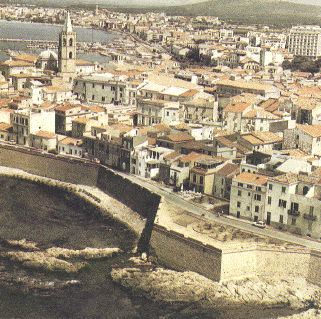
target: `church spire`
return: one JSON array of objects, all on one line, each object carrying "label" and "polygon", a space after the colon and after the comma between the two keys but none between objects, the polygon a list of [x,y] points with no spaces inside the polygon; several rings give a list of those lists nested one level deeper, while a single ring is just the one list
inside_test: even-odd
[{"label": "church spire", "polygon": [[65,21],[64,28],[63,26],[63,31],[68,32],[73,32],[72,27],[70,16],[69,11],[67,11],[67,17]]}]

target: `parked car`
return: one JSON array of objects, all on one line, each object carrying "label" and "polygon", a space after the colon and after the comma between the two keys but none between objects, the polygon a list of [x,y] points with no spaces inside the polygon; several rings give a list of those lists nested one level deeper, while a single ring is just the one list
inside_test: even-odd
[{"label": "parked car", "polygon": [[265,228],[266,227],[266,223],[263,221],[255,221],[257,222],[253,222],[252,225],[260,228]]}]

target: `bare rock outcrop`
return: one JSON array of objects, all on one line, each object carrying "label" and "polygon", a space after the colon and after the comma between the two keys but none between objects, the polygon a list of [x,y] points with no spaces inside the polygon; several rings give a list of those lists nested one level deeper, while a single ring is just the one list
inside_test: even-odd
[{"label": "bare rock outcrop", "polygon": [[[11,251],[3,253],[2,252],[2,256],[11,260],[21,262],[25,267],[36,268],[40,268],[51,271],[63,271],[69,273],[74,273],[85,267],[88,264],[85,262],[77,262],[60,259],[61,257],[66,259],[71,258],[94,259],[111,257],[121,252],[120,248],[100,248],[102,249],[88,247],[82,250],[75,250],[56,247],[52,247],[44,251]],[[34,249],[38,249],[36,245]]]},{"label": "bare rock outcrop", "polygon": [[194,302],[201,301],[206,306],[212,306],[220,308],[244,306],[281,307],[289,307],[295,309],[306,309],[314,307],[318,308],[320,304],[320,287],[307,283],[304,278],[267,278],[249,277],[236,280],[231,280],[218,283],[210,280],[198,274],[191,272],[179,272],[158,268],[154,270],[143,270],[136,268],[113,269],[111,273],[113,280],[128,288],[136,295],[142,295],[154,300],[181,302]]},{"label": "bare rock outcrop", "polygon": [[310,310],[303,312],[302,313],[289,316],[285,317],[280,317],[277,319],[321,319],[321,311],[317,309],[310,309]]}]

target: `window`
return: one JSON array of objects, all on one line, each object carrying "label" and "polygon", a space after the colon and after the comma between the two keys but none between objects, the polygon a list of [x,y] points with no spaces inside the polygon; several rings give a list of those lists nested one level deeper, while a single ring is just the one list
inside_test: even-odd
[{"label": "window", "polygon": [[71,60],[73,56],[72,52],[69,52],[69,57]]},{"label": "window", "polygon": [[237,207],[240,208],[241,206],[241,202],[238,201],[237,203]]},{"label": "window", "polygon": [[268,205],[271,205],[271,197],[269,195],[268,200]]},{"label": "window", "polygon": [[200,176],[200,184],[203,184],[203,176]]},{"label": "window", "polygon": [[73,46],[73,40],[72,37],[69,41],[69,46]]},{"label": "window", "polygon": [[308,230],[311,231],[312,231],[312,222],[309,222],[308,225]]},{"label": "window", "polygon": [[239,188],[240,187],[243,187],[243,183],[238,183]]},{"label": "window", "polygon": [[277,206],[281,207],[286,208],[286,201],[281,199],[279,199],[279,205]]},{"label": "window", "polygon": [[102,89],[104,89],[104,85],[102,85]]},{"label": "window", "polygon": [[286,192],[286,187],[283,186],[281,192],[284,193]]},{"label": "window", "polygon": [[248,192],[248,196],[251,196],[251,194],[252,193]]},{"label": "window", "polygon": [[279,220],[280,223],[283,223],[283,215],[280,215]]},{"label": "window", "polygon": [[96,99],[95,98],[95,95],[92,95],[92,100]]},{"label": "window", "polygon": [[252,185],[247,185],[248,190],[249,189],[252,189]]},{"label": "window", "polygon": [[261,187],[256,187],[256,190],[261,192]]},{"label": "window", "polygon": [[247,206],[247,211],[250,211],[250,206]]},{"label": "window", "polygon": [[102,102],[105,102],[105,97],[103,95],[102,99]]},{"label": "window", "polygon": [[309,189],[309,187],[305,186],[303,188],[303,195],[306,195],[308,193]]},{"label": "window", "polygon": [[313,215],[314,207],[312,206],[310,206],[309,213],[311,215]]},{"label": "window", "polygon": [[242,196],[242,191],[240,190],[238,190],[238,196]]},{"label": "window", "polygon": [[294,218],[292,218],[291,226],[292,224],[292,226],[296,226],[296,219]]},{"label": "window", "polygon": [[93,82],[92,87],[93,88],[95,88],[95,84]]},{"label": "window", "polygon": [[196,182],[196,175],[194,173],[193,178],[193,182]]},{"label": "window", "polygon": [[260,201],[261,201],[261,195],[259,194],[255,194],[254,197],[255,200]]},{"label": "window", "polygon": [[255,212],[258,213],[259,211],[259,206],[255,206]]}]

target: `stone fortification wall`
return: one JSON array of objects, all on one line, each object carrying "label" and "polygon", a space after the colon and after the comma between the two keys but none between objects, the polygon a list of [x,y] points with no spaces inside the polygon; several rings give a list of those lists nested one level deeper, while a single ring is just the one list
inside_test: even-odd
[{"label": "stone fortification wall", "polygon": [[5,166],[20,169],[32,174],[51,178],[65,182],[76,184],[81,184],[91,186],[95,186],[97,182],[99,166],[93,163],[83,161],[41,152],[15,146],[5,145],[0,145],[0,166]]},{"label": "stone fortification wall", "polygon": [[[310,258],[310,250],[308,249],[297,247],[287,247],[268,245],[259,245],[257,253],[257,270],[259,275],[265,276],[269,276],[272,274],[278,276],[297,276],[301,277],[308,278]],[[320,267],[321,265],[321,259],[319,259]]]},{"label": "stone fortification wall", "polygon": [[148,251],[149,247],[149,244],[153,228],[155,217],[157,213],[161,197],[158,195],[136,184],[103,166],[100,166],[98,175],[97,186],[103,191],[121,202],[147,219],[146,226],[142,234],[138,245],[139,251]]},{"label": "stone fortification wall", "polygon": [[79,159],[39,152],[39,151],[12,145],[0,144],[0,166],[3,166],[20,169],[26,172],[37,175],[52,178],[64,182],[92,186],[96,186],[104,192],[130,208],[137,213],[147,219],[146,226],[140,238],[139,245],[139,250],[143,251],[147,251],[154,221],[160,200],[160,196],[132,182],[104,166]]},{"label": "stone fortification wall", "polygon": [[158,261],[162,264],[177,271],[193,271],[215,281],[220,281],[221,263],[221,250],[204,244],[196,240],[190,238],[186,238],[181,234],[171,230],[167,230],[165,227],[155,224],[153,230],[150,243],[152,254],[156,256]]},{"label": "stone fortification wall", "polygon": [[307,280],[310,281],[310,282],[318,285],[321,286],[321,252],[314,251],[312,250],[310,254],[310,260],[309,264],[308,275]]},{"label": "stone fortification wall", "polygon": [[224,252],[222,254],[221,280],[237,277],[239,277],[257,274],[257,255],[256,244],[251,245],[245,249],[240,250],[240,249],[234,251]]}]

